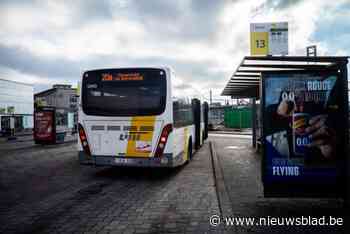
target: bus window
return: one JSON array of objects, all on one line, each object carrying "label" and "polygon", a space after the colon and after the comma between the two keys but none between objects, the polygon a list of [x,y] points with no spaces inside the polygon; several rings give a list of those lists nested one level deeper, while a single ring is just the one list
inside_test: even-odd
[{"label": "bus window", "polygon": [[148,115],[158,115],[164,112],[166,100],[166,74],[164,70],[160,69],[145,68],[139,69],[115,69],[92,71],[84,74],[82,86],[82,106],[84,113],[88,115],[107,116],[125,116]]},{"label": "bus window", "polygon": [[187,102],[184,100],[181,99],[173,102],[173,113],[174,127],[178,128],[181,127],[193,124],[193,113],[191,104]]}]

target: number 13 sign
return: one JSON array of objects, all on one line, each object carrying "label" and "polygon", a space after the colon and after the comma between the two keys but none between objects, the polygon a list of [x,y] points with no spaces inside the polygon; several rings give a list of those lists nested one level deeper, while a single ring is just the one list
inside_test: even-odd
[{"label": "number 13 sign", "polygon": [[250,24],[250,41],[251,55],[284,55],[288,54],[288,22],[280,22],[278,23],[254,23]]},{"label": "number 13 sign", "polygon": [[251,54],[254,55],[267,55],[269,51],[268,48],[268,32],[252,32],[251,35]]}]

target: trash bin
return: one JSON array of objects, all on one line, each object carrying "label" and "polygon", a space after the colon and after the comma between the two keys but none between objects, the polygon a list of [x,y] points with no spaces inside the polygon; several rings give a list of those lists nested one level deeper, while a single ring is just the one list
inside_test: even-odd
[{"label": "trash bin", "polygon": [[64,142],[66,134],[65,132],[58,132],[60,133],[56,133],[56,143],[59,143]]}]

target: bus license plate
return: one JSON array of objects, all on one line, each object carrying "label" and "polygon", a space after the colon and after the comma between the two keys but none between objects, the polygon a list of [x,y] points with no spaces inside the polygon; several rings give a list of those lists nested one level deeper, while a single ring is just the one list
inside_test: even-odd
[{"label": "bus license plate", "polygon": [[132,159],[124,158],[116,158],[115,161],[115,163],[131,163],[132,161]]}]

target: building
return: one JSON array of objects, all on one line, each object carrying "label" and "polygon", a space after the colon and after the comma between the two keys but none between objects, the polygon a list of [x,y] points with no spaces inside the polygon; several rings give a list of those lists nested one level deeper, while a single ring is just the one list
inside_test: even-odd
[{"label": "building", "polygon": [[36,103],[41,103],[47,106],[53,106],[57,108],[58,109],[65,109],[71,111],[76,111],[77,107],[77,100],[76,89],[69,85],[56,84],[50,89],[41,92],[34,95],[34,99]]},{"label": "building", "polygon": [[74,128],[77,122],[78,99],[77,94],[77,89],[72,87],[71,85],[56,84],[50,89],[41,92],[34,95],[35,105],[46,106],[51,106],[56,108],[56,127]]},{"label": "building", "polygon": [[0,79],[0,131],[1,135],[10,134],[12,128],[15,130],[15,133],[22,132],[26,131],[31,132],[33,125],[33,111],[34,107],[33,98],[33,86],[29,84],[18,82],[8,80]]}]

